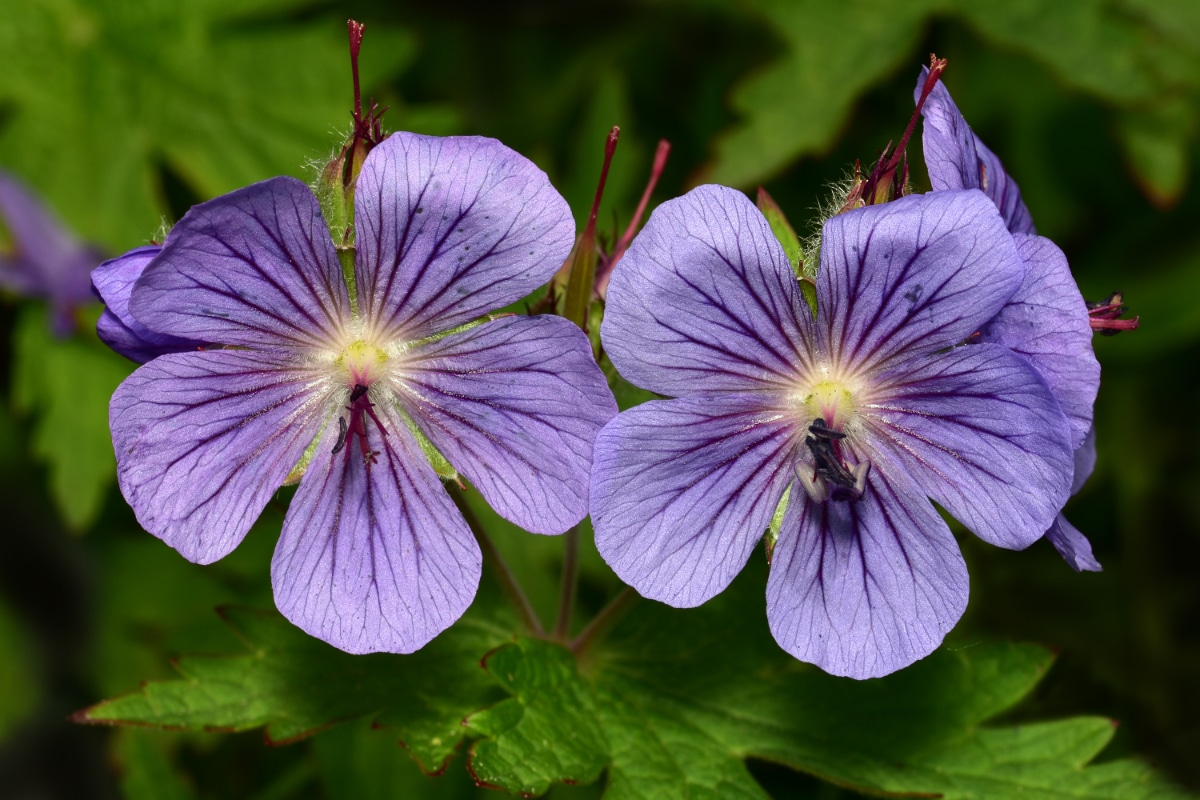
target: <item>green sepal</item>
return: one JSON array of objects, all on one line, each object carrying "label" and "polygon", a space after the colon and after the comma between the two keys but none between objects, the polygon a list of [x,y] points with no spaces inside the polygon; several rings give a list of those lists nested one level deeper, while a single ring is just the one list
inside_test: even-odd
[{"label": "green sepal", "polygon": [[594,294],[595,274],[597,261],[594,231],[589,228],[581,235],[568,259],[570,267],[562,310],[562,316],[573,322],[586,332],[590,314],[590,307]]},{"label": "green sepal", "polygon": [[[356,249],[354,245],[334,245],[342,268],[343,277],[348,291],[352,316],[358,316],[355,267]],[[353,240],[353,230],[351,227],[348,234],[349,238]]]},{"label": "green sepal", "polygon": [[407,427],[416,440],[423,454],[438,476],[444,480],[459,482],[459,474],[446,458],[429,439],[419,427],[414,420],[400,404],[396,403],[394,407],[402,417]]},{"label": "green sepal", "polygon": [[777,505],[763,540],[766,550],[767,563],[771,563],[774,548],[778,539],[784,517],[790,501],[790,494],[794,485],[794,481],[786,488]]},{"label": "green sepal", "polygon": [[757,205],[759,209],[767,219],[772,231],[782,246],[794,273],[798,279],[804,277],[803,265],[805,260],[802,246],[798,236],[780,207],[764,188],[760,186],[758,190]]},{"label": "green sepal", "polygon": [[350,208],[341,180],[342,171],[341,156],[330,161],[323,170],[314,189],[333,242],[336,247],[353,242],[352,219]]},{"label": "green sepal", "polygon": [[815,282],[815,272],[806,260],[802,244],[794,229],[777,203],[765,189],[759,186],[757,198],[757,206],[767,220],[772,231],[783,248],[793,272],[799,282],[802,295],[815,316],[817,309],[817,300]]}]

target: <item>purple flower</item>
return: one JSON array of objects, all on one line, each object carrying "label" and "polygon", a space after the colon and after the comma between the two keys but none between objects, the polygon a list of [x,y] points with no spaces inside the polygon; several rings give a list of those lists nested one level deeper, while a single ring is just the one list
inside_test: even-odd
[{"label": "purple flower", "polygon": [[166,353],[193,351],[206,347],[205,343],[153,331],[135,319],[129,310],[130,297],[137,280],[161,249],[159,245],[146,245],[104,262],[92,272],[92,286],[106,307],[97,322],[97,336],[113,350],[138,363],[143,363]]},{"label": "purple flower", "polygon": [[0,286],[23,296],[43,298],[50,303],[54,331],[61,336],[69,335],[74,326],[72,317],[76,307],[91,300],[90,270],[103,258],[97,250],[77,241],[30,190],[10,175],[0,172],[0,218],[7,227],[14,246],[12,253],[0,254]]},{"label": "purple flower", "polygon": [[196,563],[210,563],[234,549],[280,485],[300,479],[271,562],[276,605],[300,628],[348,652],[415,651],[459,617],[474,598],[481,569],[479,547],[430,463],[443,456],[470,480],[501,515],[536,533],[561,533],[585,515],[593,439],[617,408],[582,332],[561,318],[511,316],[480,322],[481,314],[519,299],[549,279],[571,248],[575,231],[567,204],[531,162],[494,140],[470,137],[437,138],[400,133],[378,145],[365,160],[356,187],[357,247],[350,290],[315,195],[294,178],[274,178],[194,207],[178,223],[133,288],[128,311],[146,329],[229,347],[163,355],[141,366],[115,393],[109,410],[121,489],[144,527]]},{"label": "purple flower", "polygon": [[[1092,426],[1093,406],[1099,387],[1100,366],[1094,354],[1092,328],[1087,305],[1073,278],[1065,255],[1050,239],[1035,235],[1032,219],[1016,184],[996,157],[971,130],[944,85],[939,81],[927,98],[922,110],[924,117],[923,148],[933,190],[981,189],[996,204],[1026,266],[1025,281],[1000,312],[980,329],[981,340],[1001,344],[1026,358],[1045,379],[1070,420],[1073,448],[1083,448]],[[1087,539],[1060,515],[1045,535],[1075,570],[1100,571]],[[1077,455],[1089,475],[1095,459],[1094,435],[1086,451]],[[926,67],[919,79],[914,95],[919,100],[928,71]],[[1077,480],[1078,488],[1087,477]]]},{"label": "purple flower", "polygon": [[599,551],[620,576],[646,596],[680,607],[696,606],[724,589],[744,565],[791,485],[771,563],[766,609],[772,633],[785,650],[834,674],[863,678],[887,674],[929,654],[961,616],[969,594],[966,567],[950,530],[927,498],[931,498],[987,542],[1019,550],[1041,537],[1068,495],[1072,472],[1069,423],[1043,380],[1023,359],[995,343],[963,344],[1018,291],[1026,270],[993,204],[978,191],[938,192],[844,213],[825,223],[817,283],[818,313],[810,314],[785,255],[763,215],[740,192],[705,185],[657,209],[626,255],[610,284],[601,339],[615,366],[633,384],[677,399],[653,401],[622,413],[599,433],[593,470],[591,507]]}]

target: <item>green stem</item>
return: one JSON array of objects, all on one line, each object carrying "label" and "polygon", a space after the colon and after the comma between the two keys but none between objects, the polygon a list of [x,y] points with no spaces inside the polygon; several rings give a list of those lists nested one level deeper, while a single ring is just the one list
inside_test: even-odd
[{"label": "green stem", "polygon": [[480,546],[485,560],[490,564],[502,589],[508,597],[526,627],[534,635],[540,637],[545,636],[545,631],[532,606],[518,582],[466,500],[459,488],[450,485],[450,494],[464,517]]},{"label": "green stem", "polygon": [[578,524],[566,532],[566,537],[559,608],[554,631],[554,638],[564,642],[568,638],[575,597],[578,572],[578,555],[580,532]]},{"label": "green stem", "polygon": [[632,587],[627,586],[607,604],[588,624],[580,634],[570,643],[569,648],[576,656],[580,656],[592,645],[606,635],[609,631],[641,597]]}]

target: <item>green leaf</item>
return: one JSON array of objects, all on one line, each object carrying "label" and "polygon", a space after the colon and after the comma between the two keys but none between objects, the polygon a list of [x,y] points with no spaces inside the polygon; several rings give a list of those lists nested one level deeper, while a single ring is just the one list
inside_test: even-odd
[{"label": "green leaf", "polygon": [[[938,794],[947,798],[1182,796],[1138,762],[1122,761],[1086,766],[1111,738],[1114,725],[1106,719],[1082,718],[1050,723],[987,727],[982,724],[1012,707],[1034,687],[1052,661],[1048,652],[1032,646],[997,644],[942,649],[920,663],[884,679],[860,682],[831,677],[780,652],[768,634],[761,606],[761,581],[741,578],[735,588],[700,609],[682,611],[646,603],[605,642],[586,652],[580,669],[572,669],[565,652],[540,642],[506,647],[500,682],[514,697],[471,719],[473,729],[490,737],[473,745],[470,765],[477,776],[485,765],[487,781],[512,791],[540,793],[551,779],[585,782],[593,778],[603,755],[608,760],[607,798],[766,798],[744,763],[748,756],[777,762],[862,792]],[[576,752],[582,742],[597,747],[607,741],[607,754]]]},{"label": "green leaf", "polygon": [[106,410],[113,392],[135,366],[103,345],[88,327],[88,334],[61,340],[51,333],[44,307],[28,305],[20,312],[14,333],[13,400],[16,412],[33,420],[31,443],[34,455],[49,466],[50,491],[68,527],[79,531],[88,527],[100,512],[107,491],[115,477],[116,468]]},{"label": "green leaf", "polygon": [[30,642],[20,621],[0,598],[0,650],[4,655],[0,660],[0,741],[4,740],[12,729],[23,721],[39,703],[41,691],[31,654]]},{"label": "green leaf", "polygon": [[342,725],[313,738],[311,746],[315,755],[323,790],[328,800],[394,800],[398,798],[420,798],[424,800],[468,800],[477,796],[475,785],[468,779],[465,771],[431,777],[422,773],[416,764],[403,751],[390,730],[377,728],[364,720],[352,724]]},{"label": "green leaf", "polygon": [[1157,104],[1151,108],[1128,111],[1120,115],[1117,130],[1133,172],[1143,193],[1161,207],[1169,207],[1179,200],[1186,186],[1189,173],[1191,141],[1195,135],[1197,124],[1195,104],[1190,100],[1176,99]]},{"label": "green leaf", "polygon": [[119,774],[122,793],[126,800],[195,800],[198,796],[184,778],[172,769],[170,758],[160,738],[165,734],[136,730],[123,730],[114,738],[114,755],[120,767]]},{"label": "green leaf", "polygon": [[460,721],[494,696],[494,689],[479,665],[480,654],[502,642],[505,633],[488,620],[471,614],[422,650],[407,656],[380,654],[354,657],[306,635],[275,613],[230,607],[221,612],[229,625],[245,644],[245,652],[233,655],[185,655],[176,664],[181,680],[146,683],[140,691],[98,704],[74,715],[75,722],[137,724],[184,730],[241,731],[264,727],[267,740],[278,743],[297,740],[338,722],[369,715],[379,715],[379,722],[394,729],[410,752],[429,771],[441,769],[465,733]]},{"label": "green leaf", "polygon": [[[167,211],[158,171],[165,164],[204,199],[280,173],[298,175],[311,160],[327,157],[333,145],[329,131],[348,128],[351,88],[345,22],[332,16],[304,22],[287,21],[288,14],[312,6],[302,0],[198,0],[181,9],[176,3],[133,0],[11,0],[0,17],[0,102],[12,113],[0,133],[0,150],[9,168],[25,177],[85,237],[119,250],[150,237]],[[369,29],[361,60],[365,87],[402,68],[414,54],[413,37],[394,29]],[[402,113],[392,111],[390,125],[403,125]]]},{"label": "green leaf", "polygon": [[[748,4],[759,13],[784,42],[786,55],[735,88],[732,104],[742,116],[742,122],[718,141],[716,158],[709,180],[742,187],[763,180],[798,157],[828,149],[844,124],[858,95],[904,63],[915,47],[924,19],[939,0],[913,0],[899,4],[888,0],[850,0],[834,3],[817,0],[754,0]],[[914,82],[919,63],[912,64]]]},{"label": "green leaf", "polygon": [[526,795],[541,795],[555,782],[589,783],[597,778],[606,764],[608,748],[590,687],[580,679],[577,663],[571,653],[561,646],[538,640],[524,639],[490,653],[483,664],[491,676],[514,697],[466,719],[472,732],[486,737],[472,747],[470,758],[472,774],[479,783]]}]

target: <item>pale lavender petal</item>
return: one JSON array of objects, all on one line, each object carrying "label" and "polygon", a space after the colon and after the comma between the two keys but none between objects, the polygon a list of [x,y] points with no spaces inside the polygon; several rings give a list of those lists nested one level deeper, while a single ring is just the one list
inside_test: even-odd
[{"label": "pale lavender petal", "polygon": [[394,384],[403,406],[443,455],[477,487],[496,512],[532,532],[558,534],[580,521],[587,513],[593,443],[600,428],[618,411],[607,381],[593,359],[590,342],[579,328],[561,317],[504,317],[414,348],[402,376]]},{"label": "pale lavender petal", "polygon": [[358,178],[355,195],[357,300],[370,328],[381,336],[415,338],[444,331],[517,300],[548,281],[567,258],[576,236],[573,218],[567,204],[538,166],[496,140],[479,137],[435,137],[396,132],[371,151]]},{"label": "pale lavender petal", "polygon": [[784,490],[794,477],[793,462],[802,437],[787,414],[771,407],[770,397],[727,394],[648,402],[624,412],[606,426],[597,439],[592,478],[591,509],[597,549],[620,578],[645,596],[679,607],[696,607],[724,589],[743,567],[757,542],[762,538]]},{"label": "pale lavender petal", "polygon": [[[951,189],[981,189],[992,200],[999,210],[1007,228],[1013,233],[1031,234],[1035,232],[1031,216],[1021,197],[1018,185],[1005,171],[1000,161],[971,130],[943,83],[939,81],[928,97],[922,109],[924,123],[922,144],[932,187],[936,191]],[[922,69],[914,94],[915,99],[919,99],[929,71],[927,67]]]},{"label": "pale lavender petal", "polygon": [[334,406],[326,380],[303,367],[287,367],[280,352],[217,351],[164,355],[139,368],[115,391],[110,406],[110,423],[117,460],[119,486],[142,526],[195,563],[212,563],[234,549],[305,451]]},{"label": "pale lavender petal", "polygon": [[374,410],[387,429],[387,437],[381,437],[373,422],[367,421],[369,445],[377,454],[369,467],[357,443],[351,440],[337,455],[332,453],[338,433],[335,425],[327,428],[288,511],[271,569],[277,607],[289,620],[310,634],[350,653],[386,652],[407,653],[420,648],[461,616],[474,598],[482,570],[479,546],[398,414],[378,403]]},{"label": "pale lavender petal", "polygon": [[[1093,555],[1092,546],[1086,536],[1067,521],[1060,513],[1045,535],[1068,564],[1077,571],[1102,571],[1102,567]],[[1071,490],[1072,495],[1077,494],[1093,472],[1096,462],[1095,430],[1094,425],[1088,431],[1083,444],[1074,451],[1074,475]]]},{"label": "pale lavender petal", "polygon": [[102,258],[96,250],[80,243],[30,189],[8,174],[0,171],[0,219],[8,229],[15,251],[13,257],[0,259],[0,284],[22,294],[43,296],[51,300],[60,312],[63,306],[87,301],[91,295],[87,274]]},{"label": "pale lavender petal", "polygon": [[1068,498],[1073,467],[1067,420],[1042,379],[1024,359],[997,345],[979,343],[911,361],[883,376],[860,413],[868,431],[863,438],[864,449],[876,451],[868,457],[892,474],[907,473],[912,481],[983,540],[1012,550],[1027,547],[1047,530]]},{"label": "pale lavender petal", "polygon": [[135,283],[161,249],[157,244],[136,248],[116,258],[105,261],[92,271],[93,288],[107,306],[97,323],[97,335],[113,350],[140,364],[167,353],[192,351],[204,347],[205,343],[150,330],[133,317],[129,310],[129,300]]},{"label": "pale lavender petal", "polygon": [[723,186],[705,185],[658,207],[615,269],[607,293],[607,308],[601,330],[605,351],[624,378],[648,390],[674,396],[731,389],[758,390],[791,386],[809,366],[812,318],[782,248],[762,214],[743,193]]},{"label": "pale lavender petal", "polygon": [[1089,429],[1082,445],[1075,449],[1073,456],[1074,466],[1074,475],[1071,490],[1072,495],[1077,494],[1093,473],[1097,461],[1096,440],[1096,433],[1094,423]]},{"label": "pale lavender petal", "polygon": [[294,178],[280,177],[264,181],[193,207],[172,229],[158,257],[147,268],[134,287],[129,311],[147,328],[198,341],[253,347],[274,346],[312,346],[330,349],[345,339],[344,330],[350,319],[349,298],[339,262],[316,199],[308,187]]},{"label": "pale lavender petal", "polygon": [[1092,423],[1093,406],[1099,386],[1100,366],[1094,354],[1090,324],[1086,304],[1071,274],[1065,255],[1054,243],[1044,237],[1016,235],[1014,240],[1027,269],[1023,284],[995,318],[981,329],[981,339],[1008,347],[1029,360],[1047,382],[1070,421],[1073,447],[1080,447]]},{"label": "pale lavender petal", "polygon": [[1014,234],[1035,235],[1036,229],[1029,211],[1024,203],[1017,183],[1005,170],[1000,160],[976,135],[974,141],[979,161],[982,186],[980,187],[995,203],[1010,232]]},{"label": "pale lavender petal", "polygon": [[1102,567],[1093,554],[1090,541],[1060,513],[1045,535],[1045,536],[1071,568],[1078,572],[1086,571],[1095,572],[1102,572]]},{"label": "pale lavender petal", "polygon": [[881,468],[871,471],[864,495],[859,501],[814,503],[794,490],[773,555],[767,589],[767,616],[773,636],[787,652],[830,673],[860,679],[887,675],[932,653],[964,613],[968,596],[968,577],[965,563],[950,530],[921,493],[901,478],[889,478]]},{"label": "pale lavender petal", "polygon": [[907,197],[835,216],[825,223],[817,284],[820,346],[843,371],[879,370],[917,354],[930,353],[963,342],[1000,311],[1021,284],[1025,271],[1012,239],[990,201],[978,191],[948,191]]}]

